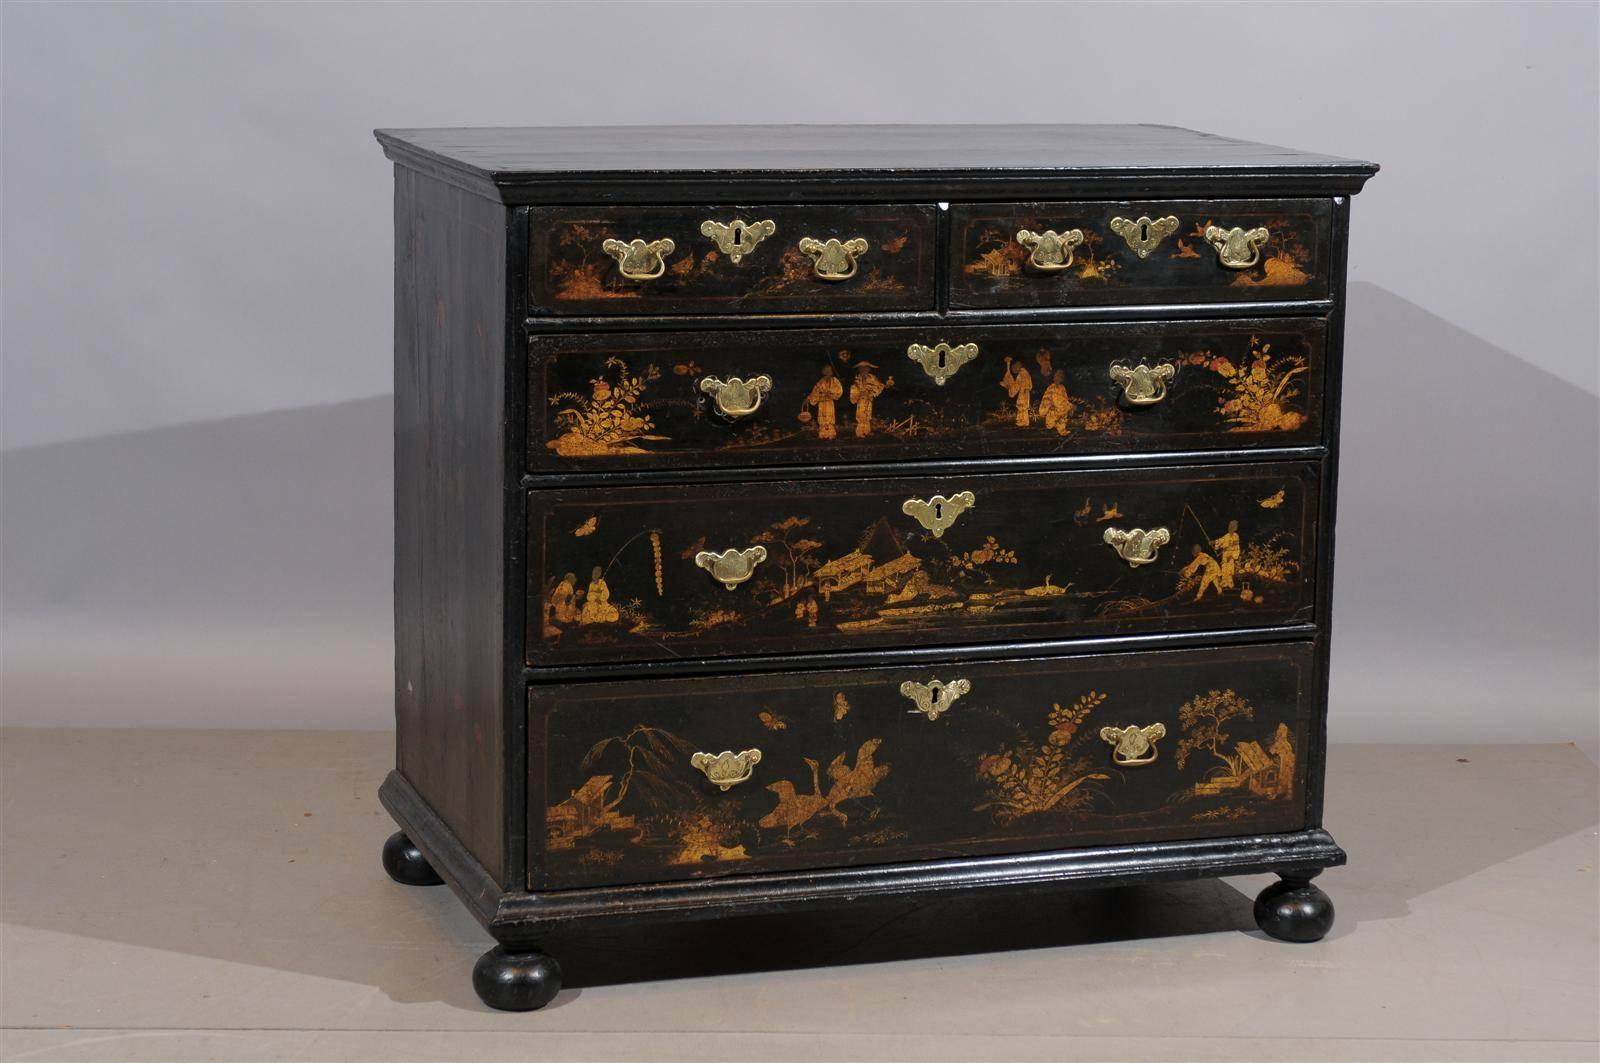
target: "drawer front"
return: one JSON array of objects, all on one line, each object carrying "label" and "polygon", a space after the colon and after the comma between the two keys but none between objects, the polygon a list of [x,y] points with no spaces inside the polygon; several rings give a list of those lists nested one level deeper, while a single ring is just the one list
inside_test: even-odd
[{"label": "drawer front", "polygon": [[1310,620],[1312,609],[1318,469],[1312,462],[1129,471],[943,475],[928,477],[530,491],[529,499],[528,663],[535,665],[851,649],[1268,625]]},{"label": "drawer front", "polygon": [[915,205],[828,206],[718,206],[535,208],[531,213],[530,248],[531,307],[535,313],[586,315],[726,314],[930,309],[934,304],[934,207]]},{"label": "drawer front", "polygon": [[1050,454],[1313,444],[1319,440],[1325,327],[1319,318],[1204,322],[1024,325],[926,329],[755,331],[533,337],[530,347],[529,468],[540,472]]},{"label": "drawer front", "polygon": [[[1310,642],[1277,645],[914,667],[536,687],[530,691],[530,763],[536,765],[529,820],[543,836],[543,856],[532,846],[531,888],[616,884],[780,870],[1295,830],[1305,825],[1304,780],[1315,680]],[[936,679],[958,692],[920,710],[912,696]]]},{"label": "drawer front", "polygon": [[[963,205],[952,206],[951,306],[969,308],[1198,303],[1323,299],[1329,297],[1332,209],[1330,200],[1280,201],[1077,202]],[[1036,240],[1041,233],[1068,239]],[[1065,247],[1081,233],[1081,242]]]}]

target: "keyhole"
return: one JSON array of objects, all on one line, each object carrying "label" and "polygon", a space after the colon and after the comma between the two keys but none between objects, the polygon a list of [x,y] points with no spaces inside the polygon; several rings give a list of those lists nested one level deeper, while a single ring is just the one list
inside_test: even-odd
[{"label": "keyhole", "polygon": [[1141,223],[1139,227],[1139,238],[1140,242],[1146,242],[1149,238],[1149,227],[1148,223]]},{"label": "keyhole", "polygon": [[942,697],[942,690],[939,688],[933,688],[931,692],[930,702],[935,705],[939,703]]},{"label": "keyhole", "polygon": [[934,503],[934,513],[936,520],[942,520],[942,514],[943,508],[942,503]]},{"label": "keyhole", "polygon": [[941,370],[946,367],[947,362],[946,360],[947,356],[945,351],[941,349],[936,351],[938,358],[938,366]]}]

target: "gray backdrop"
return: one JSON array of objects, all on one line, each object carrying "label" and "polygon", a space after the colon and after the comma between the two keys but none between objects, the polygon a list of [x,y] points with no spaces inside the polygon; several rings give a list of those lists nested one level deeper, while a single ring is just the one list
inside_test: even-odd
[{"label": "gray backdrop", "polygon": [[1160,122],[1376,161],[1385,169],[1355,202],[1332,731],[1341,740],[1597,742],[1600,428],[1596,239],[1600,27],[1594,5],[1013,5],[988,3],[932,5],[30,5],[4,6],[4,339],[0,530],[4,721],[21,724],[382,728],[390,725],[390,174],[369,130],[382,125],[758,122]]}]

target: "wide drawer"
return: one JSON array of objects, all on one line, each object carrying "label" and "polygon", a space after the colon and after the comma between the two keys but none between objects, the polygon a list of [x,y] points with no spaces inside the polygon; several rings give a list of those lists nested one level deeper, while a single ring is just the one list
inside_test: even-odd
[{"label": "wide drawer", "polygon": [[[1316,685],[1311,642],[1228,648],[926,666],[535,687],[530,690],[531,887],[536,889],[641,882],[765,871],[1295,830],[1305,825],[1305,770]],[[936,680],[945,687],[938,703],[917,699]]]},{"label": "wide drawer", "polygon": [[924,205],[828,205],[824,206],[646,206],[534,208],[530,220],[530,294],[534,314],[618,315],[778,313],[931,309],[934,304],[935,208]]},{"label": "wide drawer", "polygon": [[1110,471],[986,474],[529,491],[527,660],[534,665],[853,649],[1270,625],[1310,620],[1312,614],[1318,467],[1311,462]]},{"label": "wide drawer", "polygon": [[1326,299],[1329,293],[1329,266],[1332,249],[1332,207],[1329,199],[1266,201],[1075,202],[959,205],[952,207],[951,306],[964,308],[1206,303]]},{"label": "wide drawer", "polygon": [[541,472],[1051,454],[1083,454],[1310,444],[1319,441],[1325,326],[1320,318],[1215,321],[980,326],[945,329],[782,330],[533,337],[530,343],[529,468]]}]

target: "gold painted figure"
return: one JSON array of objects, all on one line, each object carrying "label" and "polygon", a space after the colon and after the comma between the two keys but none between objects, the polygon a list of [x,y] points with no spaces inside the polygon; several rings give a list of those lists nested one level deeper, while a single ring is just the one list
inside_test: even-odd
[{"label": "gold painted figure", "polygon": [[1033,386],[1032,376],[1026,367],[1007,356],[1005,360],[1005,370],[1001,383],[1009,397],[1015,401],[1015,426],[1020,427],[1028,427],[1031,422],[1031,394]]},{"label": "gold painted figure", "polygon": [[1059,435],[1064,436],[1068,433],[1068,421],[1073,405],[1064,383],[1064,372],[1056,369],[1051,377],[1051,382],[1044,392],[1039,405],[1038,412],[1046,428],[1053,430]]},{"label": "gold painted figure", "polygon": [[616,622],[621,618],[618,609],[610,604],[610,590],[604,578],[604,570],[599,566],[594,566],[579,618],[580,624],[587,625]]},{"label": "gold painted figure", "polygon": [[835,404],[843,397],[844,391],[831,366],[824,366],[821,377],[808,394],[805,405],[816,409],[817,434],[820,439],[832,439],[837,437]]},{"label": "gold painted figure", "polygon": [[1181,571],[1181,577],[1186,579],[1198,572],[1202,574],[1194,601],[1198,602],[1202,599],[1207,587],[1213,587],[1220,595],[1223,590],[1221,583],[1221,568],[1215,558],[1202,550],[1198,543],[1192,547],[1192,561]]},{"label": "gold painted figure", "polygon": [[1225,591],[1233,589],[1241,554],[1241,546],[1237,519],[1229,522],[1228,529],[1225,534],[1212,542],[1212,547],[1217,550],[1220,572],[1218,579],[1219,590]]},{"label": "gold painted figure", "polygon": [[878,367],[869,361],[861,361],[856,364],[856,375],[848,396],[855,407],[855,434],[857,438],[866,438],[872,433],[873,401],[893,385],[894,380],[892,376],[885,382],[880,380],[873,371]]},{"label": "gold painted figure", "polygon": [[579,619],[577,580],[575,573],[569,571],[551,593],[550,602],[551,616],[557,624],[570,624],[575,622]]},{"label": "gold painted figure", "polygon": [[1289,798],[1293,798],[1294,782],[1295,756],[1289,727],[1284,723],[1279,722],[1270,751],[1276,763],[1276,789],[1270,796]]}]

